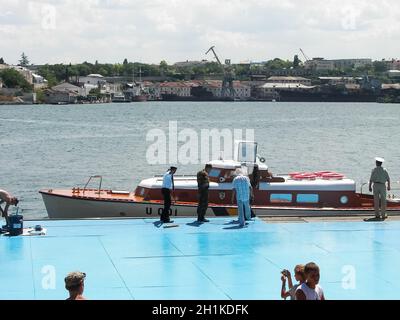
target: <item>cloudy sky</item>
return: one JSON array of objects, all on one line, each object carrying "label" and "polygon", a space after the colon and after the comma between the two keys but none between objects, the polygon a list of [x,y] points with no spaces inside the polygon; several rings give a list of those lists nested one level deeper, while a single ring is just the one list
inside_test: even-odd
[{"label": "cloudy sky", "polygon": [[212,59],[204,53],[213,44],[222,59],[231,58],[233,62],[266,60],[276,57],[292,59],[301,47],[309,57],[341,58],[368,57],[375,59],[400,58],[400,1],[396,0],[270,0],[83,0],[54,0],[38,1],[16,0],[0,0],[0,55],[8,63],[17,63],[21,52],[25,52],[33,63],[75,63],[84,61],[121,62],[125,59],[158,64],[163,59],[170,63],[189,60]]}]

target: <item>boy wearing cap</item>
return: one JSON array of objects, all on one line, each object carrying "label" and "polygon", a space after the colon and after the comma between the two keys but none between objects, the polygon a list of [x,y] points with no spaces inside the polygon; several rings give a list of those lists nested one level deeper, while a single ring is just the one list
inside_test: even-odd
[{"label": "boy wearing cap", "polygon": [[386,190],[386,182],[388,183],[387,190],[390,191],[391,189],[390,182],[390,178],[388,172],[382,166],[385,160],[382,158],[376,158],[376,167],[372,171],[369,183],[369,191],[372,192],[373,190],[374,199],[375,217],[380,220],[380,214],[383,220],[387,218],[386,211],[386,199],[387,195]]},{"label": "boy wearing cap", "polygon": [[85,300],[87,299],[83,296],[84,286],[84,280],[86,276],[86,274],[82,272],[76,271],[77,272],[72,272],[68,274],[65,278],[65,287],[69,292],[70,297],[66,299],[68,300]]}]

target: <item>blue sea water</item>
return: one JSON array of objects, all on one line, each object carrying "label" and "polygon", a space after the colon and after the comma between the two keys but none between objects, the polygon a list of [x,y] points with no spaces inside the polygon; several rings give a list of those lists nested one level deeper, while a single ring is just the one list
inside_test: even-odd
[{"label": "blue sea water", "polygon": [[[20,205],[26,218],[42,218],[48,216],[38,190],[45,188],[69,188],[75,186],[83,186],[90,175],[103,175],[103,186],[107,188],[132,190],[144,178],[163,173],[168,165],[149,164],[146,159],[146,151],[153,142],[145,140],[147,133],[153,129],[161,129],[168,133],[169,121],[177,121],[178,131],[188,128],[193,129],[200,135],[202,129],[254,129],[256,139],[259,143],[259,153],[265,157],[272,173],[285,173],[295,171],[311,171],[332,170],[340,172],[355,180],[359,189],[362,182],[368,181],[370,172],[374,165],[374,157],[379,156],[386,158],[386,166],[394,182],[400,181],[400,151],[398,143],[400,139],[400,104],[350,103],[301,103],[211,102],[207,103],[173,102],[146,102],[148,103],[73,105],[59,106],[51,105],[0,106],[0,188],[8,190],[23,200]],[[194,174],[203,164],[191,164],[183,166],[178,163],[180,174]]]}]

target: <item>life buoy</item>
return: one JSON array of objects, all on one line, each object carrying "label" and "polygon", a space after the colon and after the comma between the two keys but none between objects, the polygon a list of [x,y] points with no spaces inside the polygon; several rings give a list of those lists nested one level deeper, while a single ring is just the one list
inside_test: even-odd
[{"label": "life buoy", "polygon": [[289,173],[289,176],[292,178],[295,176],[302,174],[302,172],[292,172],[294,173]]},{"label": "life buoy", "polygon": [[322,179],[329,180],[329,179],[342,180],[345,176],[342,174],[337,173],[333,172],[329,172],[331,173],[326,173],[322,175]]},{"label": "life buoy", "polygon": [[316,174],[312,173],[299,173],[301,174],[294,175],[293,178],[295,180],[316,180],[317,176]]},{"label": "life buoy", "polygon": [[334,172],[331,171],[321,171],[313,173],[319,177],[321,177],[325,174],[329,174]]}]

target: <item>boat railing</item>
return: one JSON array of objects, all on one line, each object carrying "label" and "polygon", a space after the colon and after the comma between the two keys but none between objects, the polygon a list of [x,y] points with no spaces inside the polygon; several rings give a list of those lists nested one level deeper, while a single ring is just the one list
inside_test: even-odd
[{"label": "boat railing", "polygon": [[[400,181],[392,181],[391,184],[391,189],[387,194],[387,198],[390,199],[400,199]],[[367,185],[369,185],[369,182],[363,182],[361,183],[360,194],[363,195],[363,188]],[[396,193],[396,194],[394,193],[395,191]]]},{"label": "boat railing", "polygon": [[[174,179],[176,180],[179,179],[196,178],[194,175],[174,175]],[[154,178],[157,178],[159,180],[161,178],[163,178],[163,175],[154,175]]]},{"label": "boat railing", "polygon": [[86,190],[88,185],[91,181],[93,179],[99,179],[99,185],[98,192],[97,192],[100,196],[101,192],[102,180],[103,179],[102,176],[98,175],[94,175],[96,176],[90,176],[83,189],[83,194],[84,194]]}]

